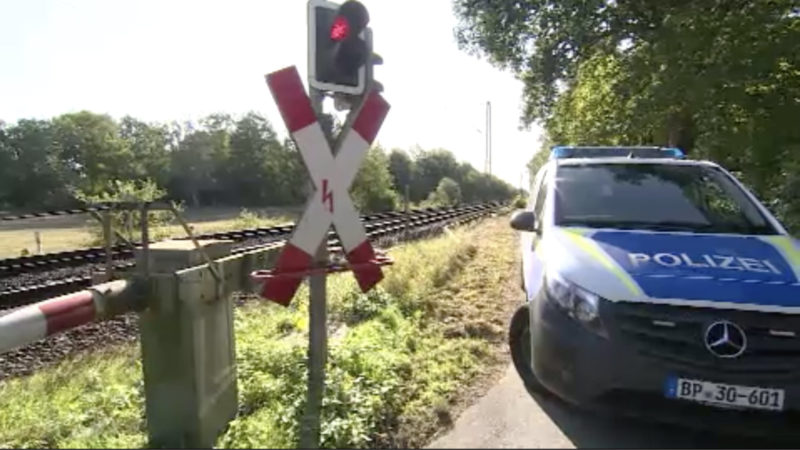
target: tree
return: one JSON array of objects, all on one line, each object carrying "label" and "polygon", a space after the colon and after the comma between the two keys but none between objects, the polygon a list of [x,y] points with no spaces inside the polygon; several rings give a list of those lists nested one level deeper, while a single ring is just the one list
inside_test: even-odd
[{"label": "tree", "polygon": [[132,165],[131,170],[133,178],[149,178],[155,181],[158,186],[165,186],[169,180],[170,164],[170,157],[168,149],[169,141],[169,130],[165,125],[157,124],[148,124],[126,115],[121,121],[119,127],[120,136],[126,143],[132,154]]},{"label": "tree", "polygon": [[285,165],[281,171],[282,179],[282,184],[287,200],[288,204],[301,204],[307,197],[308,193],[306,189],[309,179],[301,156],[293,140],[286,138],[283,143],[283,148],[286,152]]},{"label": "tree", "polygon": [[444,177],[439,183],[435,191],[430,194],[428,201],[434,204],[446,206],[453,206],[459,204],[461,201],[461,190],[457,182],[448,177]]},{"label": "tree", "polygon": [[531,181],[535,176],[541,168],[547,161],[549,157],[550,151],[551,146],[546,143],[549,141],[545,141],[545,143],[540,150],[536,153],[534,155],[527,165],[529,172]]},{"label": "tree", "polygon": [[23,207],[35,206],[39,208],[70,204],[70,190],[75,186],[59,154],[59,148],[54,145],[53,127],[49,121],[31,120],[23,119],[13,126],[7,128],[4,133],[3,141],[0,145],[3,162],[0,184],[3,188],[3,196],[5,201],[14,206]]},{"label": "tree", "polygon": [[647,85],[657,88],[647,96],[665,106],[659,109],[669,142],[691,146],[693,106],[717,86],[725,86],[730,78],[751,79],[750,74],[773,70],[784,62],[798,59],[795,44],[799,31],[795,0],[753,1],[702,1],[672,0],[660,2],[620,2],[572,0],[500,0],[496,1],[456,0],[454,9],[461,20],[456,33],[462,48],[488,56],[494,64],[512,69],[523,80],[525,105],[523,120],[527,123],[550,118],[560,93],[569,88],[583,63],[598,54],[609,55],[616,53],[626,56],[625,67],[637,82],[648,81]]},{"label": "tree", "polygon": [[273,180],[269,171],[269,146],[280,146],[273,129],[265,118],[253,113],[249,113],[236,122],[234,130],[230,138],[230,155],[227,161],[224,184],[227,194],[233,197],[229,201],[252,205],[264,202],[274,191]]},{"label": "tree", "polygon": [[369,150],[367,155],[358,172],[350,189],[350,193],[357,208],[367,212],[384,211],[394,209],[396,205],[397,196],[392,187],[392,179],[389,169],[389,160],[381,147],[375,146]]},{"label": "tree", "polygon": [[6,123],[0,120],[0,208],[4,208],[12,203],[11,192],[13,188],[14,176],[16,165],[15,156],[10,145],[6,130]]},{"label": "tree", "polygon": [[413,162],[408,153],[401,149],[393,149],[389,155],[389,168],[393,181],[393,185],[396,191],[404,195],[406,185],[410,185],[412,180],[413,168]]},{"label": "tree", "polygon": [[443,177],[454,177],[457,172],[459,164],[451,152],[445,149],[423,150],[417,155],[414,164],[415,169],[411,189],[411,197],[413,201],[419,201],[424,199],[434,191]]},{"label": "tree", "polygon": [[[289,139],[281,142],[268,120],[253,111],[235,119],[227,114],[213,114],[194,122],[147,123],[127,115],[117,122],[109,116],[83,111],[57,117],[51,121],[22,120],[10,127],[0,121],[0,206],[70,207],[79,200],[87,201],[153,192],[168,192],[168,198],[187,201],[194,206],[222,203],[238,205],[297,205],[307,198],[307,174],[295,143]],[[423,150],[417,147],[407,152],[396,148],[388,156],[379,146],[370,150],[355,179],[351,190],[355,203],[366,211],[390,210],[396,207],[399,189],[409,185],[416,202],[428,199],[446,177],[455,182],[459,189],[439,192],[446,202],[500,200],[509,199],[513,189],[498,178],[480,173],[467,163],[459,163],[451,152],[445,149]]]},{"label": "tree", "polygon": [[179,146],[171,155],[171,167],[173,167],[170,183],[170,190],[176,197],[189,200],[193,206],[200,206],[202,197],[208,199],[214,196],[218,183],[216,177],[218,170],[214,155],[220,153],[214,149],[216,141],[211,133],[203,130],[196,130],[188,133],[180,142]]},{"label": "tree", "polygon": [[633,144],[644,143],[677,146],[697,157],[713,159],[727,166],[741,168],[742,177],[758,194],[785,206],[787,212],[796,197],[782,198],[791,182],[788,167],[794,167],[800,145],[800,131],[790,118],[800,115],[800,74],[800,55],[796,44],[800,39],[800,17],[795,0],[745,1],[706,1],[670,0],[659,2],[621,2],[570,0],[500,0],[496,1],[456,0],[454,7],[461,20],[457,32],[462,47],[487,56],[495,64],[512,69],[523,82],[525,107],[522,119],[527,124],[538,121],[544,124],[551,141],[560,144]]},{"label": "tree", "polygon": [[86,111],[75,113],[65,114],[55,118],[52,123],[53,142],[57,149],[55,151],[66,169],[75,187],[87,193],[99,193],[113,179],[130,179],[136,176],[133,156],[124,139],[120,136],[118,124],[109,116],[96,114]]},{"label": "tree", "polygon": [[231,150],[226,173],[227,177],[226,190],[233,198],[229,199],[232,203],[282,205],[295,203],[298,199],[293,186],[301,180],[296,152],[291,148],[284,147],[278,140],[276,133],[267,119],[252,112],[237,121],[230,140]]}]

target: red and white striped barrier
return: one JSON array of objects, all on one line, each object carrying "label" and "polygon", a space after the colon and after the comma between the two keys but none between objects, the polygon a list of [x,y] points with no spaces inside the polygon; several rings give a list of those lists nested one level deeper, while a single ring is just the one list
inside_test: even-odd
[{"label": "red and white striped barrier", "polygon": [[131,283],[127,280],[116,280],[111,282],[101,284],[85,290],[64,295],[22,307],[0,317],[0,354],[60,332],[109,316],[111,312],[123,309],[116,305],[111,305],[110,300],[125,292]]},{"label": "red and white striped barrier", "polygon": [[370,92],[351,129],[346,131],[335,158],[321,128],[296,68],[292,66],[267,75],[267,82],[292,137],[296,143],[314,184],[315,191],[289,242],[284,247],[275,266],[275,276],[266,280],[261,295],[280,304],[287,305],[302,281],[302,277],[290,276],[280,276],[281,273],[294,273],[310,270],[312,263],[312,256],[326,235],[330,224],[334,225],[345,250],[348,262],[354,267],[354,273],[361,289],[366,292],[382,279],[383,275],[379,265],[371,263],[375,260],[375,254],[348,193],[349,188],[389,109],[388,103],[375,91]]}]

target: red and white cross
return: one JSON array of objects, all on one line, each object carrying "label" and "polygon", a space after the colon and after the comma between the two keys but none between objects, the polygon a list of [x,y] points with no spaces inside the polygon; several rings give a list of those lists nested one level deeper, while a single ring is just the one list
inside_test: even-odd
[{"label": "red and white cross", "polygon": [[337,153],[334,157],[295,66],[292,66],[267,75],[267,82],[285,123],[300,152],[313,182],[314,191],[302,217],[296,225],[292,236],[282,250],[275,265],[274,276],[267,279],[262,290],[262,296],[286,306],[294,295],[302,280],[300,276],[281,276],[281,273],[296,273],[311,270],[314,253],[319,245],[326,238],[330,224],[334,225],[361,290],[366,292],[383,278],[380,265],[371,263],[376,257],[348,191],[363,159],[389,110],[389,104],[375,91],[369,93],[351,128],[343,131],[344,135]]}]

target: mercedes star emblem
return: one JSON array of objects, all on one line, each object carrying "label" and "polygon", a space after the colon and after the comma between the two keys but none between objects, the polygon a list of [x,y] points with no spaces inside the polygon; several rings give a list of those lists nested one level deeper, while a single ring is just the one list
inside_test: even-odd
[{"label": "mercedes star emblem", "polygon": [[712,323],[706,329],[704,342],[707,349],[716,356],[722,358],[735,358],[741,355],[745,350],[747,343],[746,336],[742,328],[732,322],[723,320]]}]

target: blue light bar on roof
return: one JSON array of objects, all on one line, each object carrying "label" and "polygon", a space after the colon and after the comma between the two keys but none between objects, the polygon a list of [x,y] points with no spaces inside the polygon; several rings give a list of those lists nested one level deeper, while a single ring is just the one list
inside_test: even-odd
[{"label": "blue light bar on roof", "polygon": [[617,147],[585,146],[554,146],[551,151],[550,159],[587,158],[619,157],[638,158],[666,158],[681,159],[686,158],[684,154],[679,148],[649,147],[627,147],[623,146]]}]

